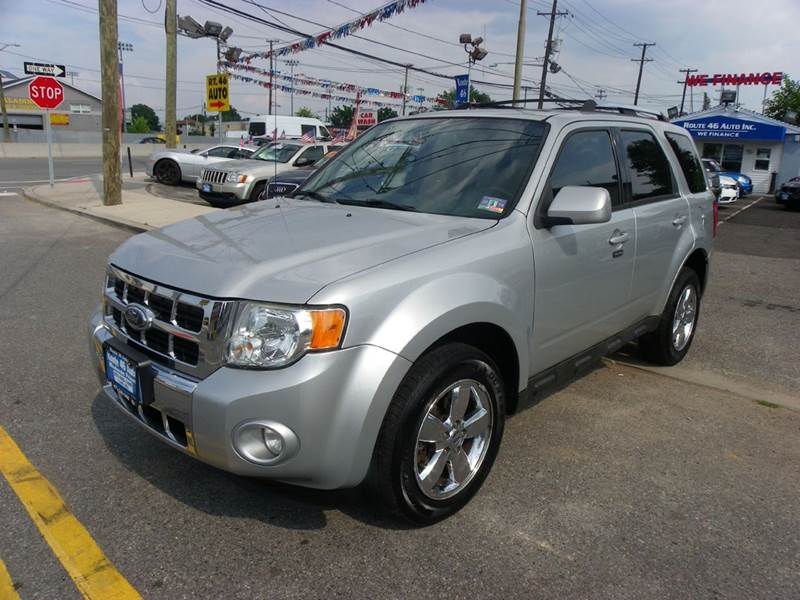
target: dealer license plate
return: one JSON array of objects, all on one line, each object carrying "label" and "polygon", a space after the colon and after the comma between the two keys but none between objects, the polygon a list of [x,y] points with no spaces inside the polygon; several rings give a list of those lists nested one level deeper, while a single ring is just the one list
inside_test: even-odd
[{"label": "dealer license plate", "polygon": [[141,403],[141,388],[137,372],[136,363],[128,357],[108,345],[105,349],[106,378],[114,387],[118,391],[128,396],[130,400],[136,403]]},{"label": "dealer license plate", "polygon": [[212,192],[212,185],[208,183],[203,183],[202,186],[202,191],[205,192],[209,193]]},{"label": "dealer license plate", "polygon": [[788,193],[784,192],[783,191],[780,195],[780,198],[783,200],[788,200]]}]

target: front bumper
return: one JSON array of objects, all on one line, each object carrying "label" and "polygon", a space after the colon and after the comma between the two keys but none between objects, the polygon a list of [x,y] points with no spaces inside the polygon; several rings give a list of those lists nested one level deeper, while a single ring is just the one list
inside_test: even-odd
[{"label": "front bumper", "polygon": [[718,201],[721,204],[727,204],[735,202],[739,197],[739,191],[734,188],[722,188]]},{"label": "front bumper", "polygon": [[[105,397],[132,419],[166,443],[209,464],[233,473],[275,479],[304,486],[327,489],[356,486],[366,477],[374,445],[390,401],[411,363],[405,359],[376,346],[359,346],[326,353],[309,354],[290,367],[268,371],[221,368],[202,380],[195,380],[160,365],[153,364],[153,403],[143,410],[131,405],[105,380],[103,346],[113,336],[97,311],[90,322],[91,353]],[[295,455],[270,465],[257,464],[242,457],[234,447],[233,433],[237,426],[250,421],[268,421],[282,425],[293,432],[299,443]]]},{"label": "front bumper", "polygon": [[[200,196],[210,202],[229,203],[237,203],[248,200],[254,186],[254,182],[244,183],[235,183],[231,182],[219,183],[211,183],[203,181],[198,177],[195,184]],[[203,192],[203,185],[211,185],[211,192]]]},{"label": "front bumper", "polygon": [[789,191],[781,189],[775,195],[776,200],[779,204],[800,206],[800,190],[793,190]]}]

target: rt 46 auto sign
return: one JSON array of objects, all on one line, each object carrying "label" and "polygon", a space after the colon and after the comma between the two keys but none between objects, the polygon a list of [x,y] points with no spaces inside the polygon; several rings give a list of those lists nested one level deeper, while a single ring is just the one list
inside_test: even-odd
[{"label": "rt 46 auto sign", "polygon": [[64,88],[58,81],[51,77],[41,76],[37,76],[28,84],[29,98],[41,109],[55,109],[61,104],[64,98]]}]

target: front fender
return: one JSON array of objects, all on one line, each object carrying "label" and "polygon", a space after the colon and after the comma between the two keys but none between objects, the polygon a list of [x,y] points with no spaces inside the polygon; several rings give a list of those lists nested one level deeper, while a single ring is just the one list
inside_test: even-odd
[{"label": "front fender", "polygon": [[533,258],[530,240],[523,215],[515,215],[503,220],[495,227],[436,246],[379,266],[326,287],[309,301],[313,304],[341,304],[349,307],[350,317],[344,342],[345,347],[368,344],[384,348],[413,362],[442,337],[465,325],[487,323],[501,327],[512,340],[519,360],[519,390],[527,384],[529,365],[529,344],[533,311]]}]

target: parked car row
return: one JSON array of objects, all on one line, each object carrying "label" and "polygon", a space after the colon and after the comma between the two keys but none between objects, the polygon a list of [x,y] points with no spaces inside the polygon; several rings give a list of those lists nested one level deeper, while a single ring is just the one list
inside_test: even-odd
[{"label": "parked car row", "polygon": [[776,201],[790,209],[800,209],[800,177],[794,177],[781,185],[781,186],[776,194]]}]

